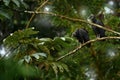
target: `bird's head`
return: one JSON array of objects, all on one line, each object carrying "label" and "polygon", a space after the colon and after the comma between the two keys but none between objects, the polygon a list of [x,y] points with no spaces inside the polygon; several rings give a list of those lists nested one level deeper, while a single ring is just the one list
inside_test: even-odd
[{"label": "bird's head", "polygon": [[86,19],[90,22],[94,22],[96,20],[95,15],[92,14]]},{"label": "bird's head", "polygon": [[76,38],[79,36],[79,29],[78,29],[74,32],[73,32],[72,36]]}]

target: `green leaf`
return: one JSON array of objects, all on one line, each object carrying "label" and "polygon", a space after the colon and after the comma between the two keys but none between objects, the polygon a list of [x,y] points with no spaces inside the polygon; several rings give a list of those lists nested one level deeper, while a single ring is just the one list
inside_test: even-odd
[{"label": "green leaf", "polygon": [[33,54],[30,56],[36,57],[34,58],[39,59],[39,55],[37,54]]},{"label": "green leaf", "polygon": [[4,3],[7,7],[9,5],[10,1],[11,0],[3,0]]},{"label": "green leaf", "polygon": [[68,47],[68,43],[65,42],[66,39],[64,38],[60,39],[62,38],[57,37],[53,39],[55,40],[54,41],[57,46],[57,44],[60,45],[65,48]]},{"label": "green leaf", "polygon": [[69,72],[68,66],[65,64],[61,64],[62,66],[65,70],[65,71]]},{"label": "green leaf", "polygon": [[52,63],[51,65],[56,75],[57,75],[58,71],[58,69],[55,63]]},{"label": "green leaf", "polygon": [[26,76],[30,76],[28,77],[32,76],[35,76],[36,74],[36,69],[28,65],[22,65],[24,66],[20,66],[18,70],[21,75]]},{"label": "green leaf", "polygon": [[69,37],[60,37],[63,39],[65,38],[65,42],[69,43],[73,42],[73,38]]},{"label": "green leaf", "polygon": [[40,50],[43,52],[50,54],[50,52],[49,48],[46,47],[48,46],[41,45],[37,46],[39,47],[39,51]]},{"label": "green leaf", "polygon": [[20,7],[20,3],[19,0],[13,0],[11,1],[17,5],[17,7]]},{"label": "green leaf", "polygon": [[41,38],[40,40],[45,42],[48,41],[52,41],[52,39],[48,38]]},{"label": "green leaf", "polygon": [[[20,43],[18,42],[25,43],[26,43],[30,41],[31,40],[25,40],[25,39],[30,37],[30,36],[38,33],[38,31],[34,31],[32,28],[28,28],[28,29],[16,31],[9,36],[5,39],[4,44],[10,47],[15,47],[19,45]],[[14,45],[13,46],[13,44],[14,44]]]},{"label": "green leaf", "polygon": [[64,70],[64,68],[61,64],[57,63],[57,66],[60,72],[63,72]]},{"label": "green leaf", "polygon": [[30,55],[34,57],[37,59],[41,58],[40,57],[40,56],[45,57],[47,57],[45,53],[37,53]]},{"label": "green leaf", "polygon": [[0,17],[2,17],[2,16],[8,19],[12,18],[11,17],[9,13],[8,15],[8,12],[4,10],[0,10]]},{"label": "green leaf", "polygon": [[21,64],[24,62],[24,59],[21,59],[21,61],[20,59],[18,63]]},{"label": "green leaf", "polygon": [[20,0],[21,3],[27,10],[28,6],[23,0]]},{"label": "green leaf", "polygon": [[30,62],[31,58],[31,57],[27,55],[28,56],[24,56],[24,60],[28,63]]},{"label": "green leaf", "polygon": [[47,57],[45,53],[35,53],[43,57]]},{"label": "green leaf", "polygon": [[66,41],[66,38],[64,37],[59,38],[62,39],[64,41]]}]

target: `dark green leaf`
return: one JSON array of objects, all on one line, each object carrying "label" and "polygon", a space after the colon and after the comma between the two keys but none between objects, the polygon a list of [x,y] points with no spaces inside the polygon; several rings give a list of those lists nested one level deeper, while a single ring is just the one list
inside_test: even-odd
[{"label": "dark green leaf", "polygon": [[4,10],[0,10],[0,18],[2,16],[8,19],[12,18],[11,17],[9,13],[8,15],[8,12]]}]

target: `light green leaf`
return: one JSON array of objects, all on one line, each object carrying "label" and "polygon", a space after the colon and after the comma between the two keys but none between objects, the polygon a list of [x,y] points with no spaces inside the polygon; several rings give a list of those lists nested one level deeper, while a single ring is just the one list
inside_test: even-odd
[{"label": "light green leaf", "polygon": [[72,42],[73,40],[73,38],[69,37],[65,37],[66,40],[64,41],[68,42]]},{"label": "light green leaf", "polygon": [[17,5],[17,7],[20,7],[20,3],[19,0],[13,0],[11,1]]},{"label": "light green leaf", "polygon": [[28,63],[30,62],[31,58],[30,56],[24,56],[24,60]]},{"label": "light green leaf", "polygon": [[52,41],[52,39],[48,38],[42,38],[39,40],[44,41]]},{"label": "light green leaf", "polygon": [[61,64],[62,66],[65,70],[65,71],[69,72],[68,66],[65,64]]},{"label": "light green leaf", "polygon": [[23,0],[20,0],[21,3],[27,10],[28,6]]},{"label": "light green leaf", "polygon": [[40,56],[45,57],[47,57],[45,53],[37,53],[30,55],[34,57],[37,59],[41,58],[40,57]]},{"label": "light green leaf", "polygon": [[34,58],[39,59],[39,55],[37,54],[33,54],[30,56],[36,57]]},{"label": "light green leaf", "polygon": [[[62,39],[58,37],[54,38],[54,43],[58,45],[61,45],[62,47],[65,47],[65,48],[68,47],[68,43],[66,43],[64,40],[67,40],[64,38]],[[64,40],[63,39],[64,39]]]},{"label": "light green leaf", "polygon": [[64,42],[66,39],[65,37],[61,37],[61,38]]},{"label": "light green leaf", "polygon": [[57,75],[58,71],[58,69],[55,63],[52,63],[51,65],[56,75]]},{"label": "light green leaf", "polygon": [[46,57],[48,56],[44,53],[35,53],[37,54],[44,57]]},{"label": "light green leaf", "polygon": [[17,63],[22,64],[24,61],[24,59],[22,59]]},{"label": "light green leaf", "polygon": [[11,0],[3,0],[4,3],[7,7],[9,5],[10,1]]},{"label": "light green leaf", "polygon": [[57,66],[60,72],[63,72],[64,70],[64,68],[61,64],[57,63]]}]

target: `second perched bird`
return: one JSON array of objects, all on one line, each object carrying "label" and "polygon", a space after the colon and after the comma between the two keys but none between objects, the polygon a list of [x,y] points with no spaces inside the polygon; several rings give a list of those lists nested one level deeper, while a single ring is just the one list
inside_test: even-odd
[{"label": "second perched bird", "polygon": [[[81,29],[77,29],[73,34],[74,37],[77,38],[78,41],[83,44],[84,43],[90,40],[89,37],[87,30],[86,30],[82,28]],[[86,45],[89,47],[90,47],[90,44]]]},{"label": "second perched bird", "polygon": [[[102,38],[100,37],[105,37],[105,30],[101,28],[97,27],[93,25],[92,24],[92,28],[96,36],[97,37]],[[91,22],[97,24],[101,26],[104,26],[103,22],[99,20],[98,21],[94,15],[92,15],[87,19],[90,19]]]}]

